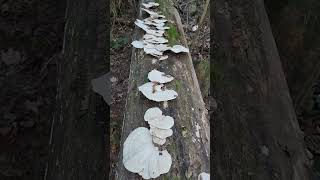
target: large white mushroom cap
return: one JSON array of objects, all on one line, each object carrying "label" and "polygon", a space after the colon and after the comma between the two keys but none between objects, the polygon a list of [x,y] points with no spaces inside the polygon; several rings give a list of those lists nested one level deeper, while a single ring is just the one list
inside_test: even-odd
[{"label": "large white mushroom cap", "polygon": [[176,91],[172,90],[162,89],[164,85],[162,84],[157,84],[152,82],[148,82],[138,87],[139,91],[141,91],[145,97],[146,96],[149,99],[154,101],[159,102],[167,101],[175,99],[178,95]]},{"label": "large white mushroom cap", "polygon": [[152,141],[152,137],[149,130],[143,127],[139,127],[130,133],[124,143],[123,152],[123,163],[125,168],[131,172],[138,173],[145,179],[155,178],[165,173],[169,172],[172,162],[171,156],[166,150],[162,151],[159,151],[158,148],[153,145]]},{"label": "large white mushroom cap", "polygon": [[151,71],[148,74],[148,79],[152,82],[165,83],[170,82],[174,79],[171,75],[167,75],[163,72],[158,71],[158,70],[155,69]]}]

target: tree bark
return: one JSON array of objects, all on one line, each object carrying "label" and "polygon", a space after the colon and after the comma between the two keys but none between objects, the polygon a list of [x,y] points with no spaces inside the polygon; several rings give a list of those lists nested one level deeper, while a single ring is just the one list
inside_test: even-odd
[{"label": "tree bark", "polygon": [[301,180],[310,179],[309,170],[309,161],[306,156],[303,140],[303,135],[299,128],[293,105],[282,68],[276,45],[272,34],[268,18],[264,8],[263,0],[214,0],[213,5],[212,17],[214,22],[212,26],[215,45],[211,49],[213,67],[213,94],[218,103],[218,108],[213,115],[213,135],[212,144],[213,148],[212,165],[214,170],[211,174],[215,179],[226,180],[247,180],[251,179],[268,180],[272,179],[291,180]]},{"label": "tree bark", "polygon": [[[201,172],[209,172],[209,123],[207,117],[207,111],[204,104],[190,55],[189,53],[185,53],[177,54],[169,53],[169,58],[163,61],[159,61],[153,65],[151,56],[147,55],[140,49],[133,49],[132,53],[129,82],[129,88],[127,98],[125,114],[122,131],[121,146],[131,131],[139,127],[148,127],[145,122],[143,116],[147,109],[153,107],[159,107],[165,114],[173,117],[175,122],[173,129],[173,135],[168,138],[164,147],[171,154],[173,162],[169,173],[162,175],[157,179],[196,179]],[[175,77],[173,81],[167,84],[167,88],[177,90],[178,96],[175,100],[169,101],[167,106],[163,103],[152,102],[144,97],[141,92],[137,88],[147,82],[146,79],[147,75],[152,69],[156,69],[162,71]],[[167,19],[172,20],[175,27],[180,35],[179,44],[187,46],[180,18],[177,11],[169,1],[162,1],[160,7],[166,10],[167,14],[164,13]],[[116,180],[126,180],[143,179],[137,174],[131,173],[124,168],[122,161],[122,146],[121,148],[118,166],[116,172]],[[136,29],[134,39],[137,40],[141,38],[144,33],[140,29]],[[200,137],[196,137],[196,124],[200,124]],[[147,16],[139,10],[139,19],[143,19]]]},{"label": "tree bark", "polygon": [[107,158],[106,147],[108,139],[104,137],[107,128],[105,127],[108,114],[108,107],[101,96],[93,92],[91,85],[91,80],[107,72],[108,64],[105,60],[107,32],[106,25],[106,16],[107,2],[103,0],[92,1],[88,0],[67,0],[67,6],[65,32],[63,51],[63,57],[58,63],[58,84],[55,114],[52,125],[50,144],[50,156],[46,172],[45,179],[52,180],[102,180],[106,179],[107,170],[106,163]]}]

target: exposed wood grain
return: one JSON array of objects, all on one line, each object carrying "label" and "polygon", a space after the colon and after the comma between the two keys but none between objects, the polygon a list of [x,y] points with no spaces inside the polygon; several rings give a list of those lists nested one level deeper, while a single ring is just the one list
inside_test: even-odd
[{"label": "exposed wood grain", "polygon": [[106,165],[107,154],[105,150],[108,138],[103,138],[106,130],[106,117],[108,117],[108,108],[101,97],[92,91],[91,86],[91,80],[101,75],[106,73],[108,66],[104,59],[106,48],[107,30],[105,24],[107,2],[103,0],[92,1],[88,0],[67,0],[67,7],[65,34],[63,50],[63,59],[58,62],[58,84],[55,113],[51,131],[52,135],[50,142],[50,157],[45,177],[45,179],[52,180],[102,180],[106,179],[107,170]]},{"label": "exposed wood grain", "polygon": [[[155,107],[159,107],[163,110],[164,114],[172,116],[175,120],[175,124],[173,128],[173,136],[169,137],[164,147],[172,155],[173,163],[169,173],[162,175],[156,179],[196,179],[199,173],[209,171],[209,123],[207,118],[207,114],[202,97],[196,76],[190,54],[174,54],[170,53],[168,59],[152,65],[152,57],[145,54],[141,49],[133,49],[132,54],[130,71],[129,86],[122,132],[121,143],[122,145],[131,131],[140,126],[148,127],[143,118],[144,113],[148,108]],[[168,102],[168,107],[164,107],[164,103],[158,103],[149,101],[138,91],[138,87],[146,82],[148,72],[155,68],[160,71],[162,71],[175,77],[175,80],[169,83],[167,87],[176,90],[179,95],[175,100]],[[186,41],[184,37],[181,21],[177,10],[170,4],[166,4],[166,8],[169,13],[165,14],[168,19],[172,20],[177,28],[181,38],[180,43],[186,46]],[[126,180],[143,179],[138,175],[130,172],[125,169],[122,163],[122,148],[120,154],[119,161],[116,173],[116,179],[121,180]],[[134,39],[138,39],[142,38],[143,33],[140,29],[136,29]],[[196,137],[196,123],[200,125],[200,138]],[[139,19],[146,17],[140,10]]]},{"label": "exposed wood grain", "polygon": [[310,179],[308,165],[310,165],[305,153],[303,142],[303,135],[299,128],[293,105],[282,68],[280,60],[262,0],[214,0],[213,5],[212,17],[214,21],[213,27],[216,44],[211,50],[213,67],[214,81],[213,94],[218,103],[218,109],[214,112],[213,137],[214,147],[211,166],[215,170],[211,173],[214,179],[225,180],[247,180],[251,179],[268,180],[272,179],[291,180],[303,180]]}]

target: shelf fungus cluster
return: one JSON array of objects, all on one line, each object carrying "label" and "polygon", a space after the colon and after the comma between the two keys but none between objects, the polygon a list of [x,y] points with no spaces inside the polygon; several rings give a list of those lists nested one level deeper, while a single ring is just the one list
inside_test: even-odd
[{"label": "shelf fungus cluster", "polygon": [[150,127],[150,132],[152,136],[153,142],[159,145],[161,145],[165,144],[166,140],[167,137],[172,136],[173,132],[171,128],[172,128],[174,124],[174,120],[172,117],[163,115],[161,110],[157,107],[153,107],[155,108],[151,108],[146,111],[144,116],[144,120],[147,121]]},{"label": "shelf fungus cluster", "polygon": [[146,8],[142,8],[140,9],[144,11],[150,15],[148,18],[141,20],[137,19],[135,22],[136,27],[137,26],[146,32],[147,33],[143,36],[142,40],[132,42],[133,47],[140,49],[143,49],[145,53],[155,57],[159,59],[159,60],[163,60],[168,59],[168,56],[163,54],[167,51],[171,51],[174,53],[180,53],[184,52],[188,53],[189,49],[180,45],[169,46],[167,43],[169,42],[165,37],[164,39],[165,30],[167,30],[171,28],[165,25],[167,24],[165,24],[168,20],[165,19],[165,16],[159,14],[151,9],[151,8],[159,6],[159,3],[149,2],[149,3],[145,3],[141,4]]},{"label": "shelf fungus cluster", "polygon": [[[147,110],[144,115],[144,120],[149,124],[150,129],[143,127],[139,127],[132,131],[124,142],[123,149],[123,162],[124,166],[128,171],[139,174],[145,179],[155,178],[163,174],[168,173],[171,167],[172,161],[171,155],[165,150],[166,138],[167,138],[173,135],[172,127],[174,126],[174,118],[164,115],[159,107],[154,107]],[[169,46],[168,41],[164,36],[166,30],[171,29],[166,24],[167,21],[164,15],[158,14],[154,9],[160,5],[154,2],[150,2],[146,3],[142,3],[143,8],[140,9],[150,15],[148,18],[141,20],[137,19],[134,24],[146,32],[141,40],[132,41],[133,48],[143,49],[143,52],[154,57],[161,61],[169,58],[169,56],[164,54],[166,51],[170,51],[174,53],[188,53],[189,49],[180,45]],[[148,73],[148,78],[150,82],[148,82],[138,87],[139,90],[147,99],[158,102],[165,102],[177,98],[178,94],[175,90],[167,89],[164,84],[173,81],[174,77],[154,69]],[[161,151],[157,146],[155,145],[161,146]],[[154,59],[152,63],[154,65]]]},{"label": "shelf fungus cluster", "polygon": [[170,75],[166,75],[166,74],[157,70],[152,70],[152,71],[148,73],[148,79],[152,82],[148,82],[138,87],[139,91],[141,91],[143,95],[149,99],[154,101],[159,102],[167,101],[175,99],[178,95],[176,91],[169,89],[166,88],[164,84],[165,83],[171,82],[174,78]]},{"label": "shelf fungus cluster", "polygon": [[165,173],[169,172],[172,162],[171,156],[166,150],[160,151],[158,147],[155,147],[152,141],[152,137],[150,132],[148,128],[143,127],[139,127],[132,131],[127,138],[124,143],[123,148],[123,163],[125,168],[130,171],[136,173],[140,175],[145,179],[155,178]]}]

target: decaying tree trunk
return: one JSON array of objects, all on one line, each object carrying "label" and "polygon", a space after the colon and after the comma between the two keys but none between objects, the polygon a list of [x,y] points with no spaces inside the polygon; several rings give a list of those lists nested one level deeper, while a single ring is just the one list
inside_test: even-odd
[{"label": "decaying tree trunk", "polygon": [[[169,173],[162,175],[156,179],[196,179],[201,172],[209,172],[209,123],[207,118],[207,114],[197,80],[191,58],[190,54],[185,53],[177,54],[170,53],[168,59],[163,61],[157,61],[154,65],[152,62],[152,57],[146,54],[140,49],[133,49],[132,54],[130,71],[129,86],[126,105],[125,116],[123,123],[121,142],[121,146],[131,131],[139,127],[148,127],[143,118],[144,114],[148,108],[154,107],[158,107],[162,109],[165,115],[174,117],[173,135],[167,139],[165,147],[171,155],[173,161]],[[163,103],[159,103],[153,102],[144,97],[141,92],[137,88],[147,82],[147,73],[154,69],[162,71],[175,77],[175,80],[167,84],[168,89],[173,89],[178,92],[178,97],[174,100],[168,102],[167,106]],[[164,14],[166,18],[174,22],[171,28],[176,29],[180,35],[177,44],[187,45],[185,40],[180,18],[177,11],[169,1],[161,1],[160,8],[165,10]],[[122,161],[122,147],[120,152],[118,166],[116,172],[116,180],[126,180],[143,179],[137,174],[131,173],[124,168]],[[144,33],[139,29],[135,30],[134,40],[141,39]],[[200,137],[196,137],[196,124],[200,125]],[[148,16],[140,11],[139,20]]]},{"label": "decaying tree trunk", "polygon": [[58,63],[58,83],[56,108],[52,126],[50,144],[50,152],[51,154],[46,172],[45,179],[52,180],[102,180],[106,179],[107,170],[106,165],[107,154],[105,149],[107,144],[104,137],[106,129],[106,120],[109,111],[107,105],[101,96],[95,93],[91,88],[91,80],[106,73],[108,66],[106,61],[105,63],[106,39],[107,32],[106,25],[106,13],[107,2],[103,0],[92,1],[90,0],[68,0],[67,4],[65,36],[63,51],[63,58]]},{"label": "decaying tree trunk", "polygon": [[247,180],[251,179],[268,180],[272,179],[291,180],[301,180],[310,179],[308,168],[309,162],[306,156],[303,141],[303,135],[299,128],[297,120],[279,57],[262,0],[214,0],[213,5],[212,17],[214,21],[212,32],[215,38],[215,46],[211,49],[213,68],[213,94],[218,103],[218,107],[213,116],[213,134],[212,145],[214,149],[212,153],[212,164],[214,171],[210,173],[215,179],[224,180]]}]

